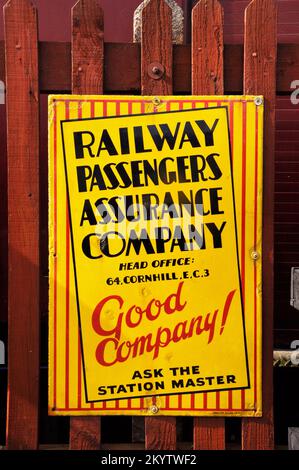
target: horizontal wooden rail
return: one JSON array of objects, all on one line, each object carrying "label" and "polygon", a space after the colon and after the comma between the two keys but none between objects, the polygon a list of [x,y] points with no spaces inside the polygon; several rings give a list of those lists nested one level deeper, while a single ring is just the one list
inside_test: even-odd
[{"label": "horizontal wooden rail", "polygon": [[[141,85],[141,57],[139,44],[105,43],[105,58],[104,89],[105,93],[140,93]],[[71,43],[55,42],[39,42],[40,89],[42,93],[51,92],[71,92]],[[299,44],[279,44],[278,48],[277,71],[277,94],[290,92],[290,83],[299,77]],[[224,45],[224,87],[226,93],[243,94],[243,45]],[[173,52],[173,86],[175,94],[191,92],[191,45],[175,45]],[[0,80],[5,81],[4,48],[4,43],[0,40]],[[120,71],[122,78],[121,82],[119,78]],[[117,62],[118,66],[114,67]]]}]

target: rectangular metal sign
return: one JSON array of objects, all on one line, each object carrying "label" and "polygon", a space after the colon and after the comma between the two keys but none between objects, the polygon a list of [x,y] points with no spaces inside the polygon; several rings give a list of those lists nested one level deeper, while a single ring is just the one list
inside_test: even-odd
[{"label": "rectangular metal sign", "polygon": [[262,134],[263,106],[255,104],[254,97],[131,97],[67,96],[50,96],[49,109],[49,255],[50,261],[49,412],[55,414],[151,414],[153,401],[159,414],[226,415],[257,416],[261,414],[261,228]]}]

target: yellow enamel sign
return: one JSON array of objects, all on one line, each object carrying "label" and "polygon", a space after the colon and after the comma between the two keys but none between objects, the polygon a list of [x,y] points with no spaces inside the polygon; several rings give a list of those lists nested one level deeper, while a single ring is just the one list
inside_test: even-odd
[{"label": "yellow enamel sign", "polygon": [[50,295],[49,412],[56,414],[150,414],[152,402],[160,414],[223,415],[261,415],[261,260],[261,206],[263,105],[255,105],[254,97],[162,97],[158,101],[151,98],[64,96],[50,97],[49,218]]}]

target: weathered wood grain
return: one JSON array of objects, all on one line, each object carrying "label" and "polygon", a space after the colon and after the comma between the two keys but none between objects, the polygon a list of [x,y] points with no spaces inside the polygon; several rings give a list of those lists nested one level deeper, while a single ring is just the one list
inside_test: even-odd
[{"label": "weathered wood grain", "polygon": [[[223,55],[223,10],[220,4],[217,0],[200,0],[195,6],[192,11],[192,93],[206,95],[219,94],[223,94],[224,90]],[[210,450],[211,449],[219,450],[225,448],[225,419],[220,417],[218,418],[194,418],[194,426],[193,433],[194,449]]]},{"label": "weathered wood grain", "polygon": [[100,424],[100,418],[96,417],[89,417],[72,417],[70,424],[70,444],[69,448],[72,450],[98,450],[100,447],[100,433],[101,429]]},{"label": "weathered wood grain", "polygon": [[217,418],[194,418],[194,449],[199,450],[221,450],[225,449],[225,422],[224,418]]},{"label": "weathered wood grain", "polygon": [[198,95],[202,94],[213,95],[217,94],[220,95],[224,93],[224,83],[223,76],[224,72],[223,63],[223,53],[224,49],[223,36],[223,9],[218,0],[200,0],[192,10],[192,93]]},{"label": "weathered wood grain", "polygon": [[[148,5],[144,8],[142,15],[142,28],[141,51],[141,90],[142,94],[155,95],[171,95],[173,91],[172,78],[172,64],[173,60],[172,55],[172,12],[170,7],[166,4],[164,0],[151,0]],[[155,79],[151,74],[155,75],[154,67],[160,64],[163,68],[159,74],[157,70]]]},{"label": "weathered wood grain", "polygon": [[[103,94],[103,51],[104,29],[104,15],[99,1],[95,0],[81,0],[76,3],[72,10],[72,94]],[[70,422],[70,449],[75,450],[96,450],[100,448],[100,442],[101,438],[100,429],[100,417],[71,417]]]},{"label": "weathered wood grain", "polygon": [[72,9],[72,88],[73,94],[78,91],[91,94],[103,94],[103,81],[104,37],[104,15],[99,1],[95,0],[80,0]]},{"label": "weathered wood grain", "polygon": [[145,417],[145,445],[146,449],[155,450],[176,450],[176,418],[172,417]]},{"label": "weathered wood grain", "polygon": [[276,70],[277,34],[277,6],[274,0],[253,0],[246,9],[245,20],[244,67],[244,94],[260,94],[264,96],[265,102],[264,141],[264,177],[263,206],[263,350],[262,357],[263,379],[263,418],[242,419],[242,448],[247,450],[256,449],[271,450],[274,446],[273,397],[273,371],[272,367],[273,345],[273,278],[274,240],[273,233],[274,211],[274,177],[275,173],[274,162],[275,134]]},{"label": "weathered wood grain", "polygon": [[[140,44],[105,43],[104,48],[105,59],[104,86],[105,93],[140,93],[141,85],[140,58]],[[42,93],[61,92],[71,92],[71,43],[57,42],[40,42],[39,44],[39,75],[40,89]],[[279,44],[277,60],[277,93],[290,93],[290,85],[294,78],[299,76],[299,44]],[[243,94],[243,45],[227,44],[224,47],[224,88],[226,93]],[[175,94],[186,93],[191,93],[191,50],[190,45],[173,45],[173,90]],[[4,46],[4,42],[0,40],[0,80],[5,80]],[[123,75],[119,81],[120,70]],[[116,62],[118,66],[114,67]]]},{"label": "weathered wood grain", "polygon": [[39,107],[37,11],[29,0],[9,0],[4,8],[6,71],[7,112],[8,192],[8,351],[9,358],[8,373],[7,449],[36,449],[38,445],[39,387],[39,333],[40,325],[39,282]]},{"label": "weathered wood grain", "polygon": [[[141,61],[141,90],[143,95],[171,95],[173,90],[172,77],[172,21],[171,10],[164,0],[151,0],[149,4],[143,9],[142,24]],[[165,450],[171,450],[176,449],[176,419],[172,417],[162,417],[154,416],[145,418],[145,445],[146,449]],[[151,78],[148,70],[152,71],[151,63],[160,63],[165,69],[164,74],[158,79]]]}]

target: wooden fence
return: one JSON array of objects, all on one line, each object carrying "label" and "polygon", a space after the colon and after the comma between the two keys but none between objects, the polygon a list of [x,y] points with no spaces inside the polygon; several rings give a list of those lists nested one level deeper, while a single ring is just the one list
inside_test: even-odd
[{"label": "wooden fence", "polygon": [[[72,91],[77,94],[125,93],[130,94],[168,95],[181,93],[206,94],[240,93],[265,95],[265,109],[263,271],[263,417],[242,419],[242,449],[272,449],[274,445],[272,383],[273,279],[274,138],[276,83],[280,92],[289,91],[289,85],[298,69],[299,48],[295,46],[279,46],[277,63],[276,5],[274,0],[253,0],[246,9],[244,52],[242,46],[223,46],[223,10],[218,0],[200,0],[192,10],[192,45],[172,45],[171,10],[163,0],[151,0],[143,12],[143,24],[141,44],[104,44],[104,17],[99,0],[80,0],[72,9],[72,43],[46,43],[38,41],[37,10],[29,0],[9,0],[4,8],[5,40],[0,46],[0,77],[6,84],[8,187],[8,354],[7,449],[36,449],[39,445],[39,429],[40,324],[42,271],[46,265],[47,254],[40,220],[45,220],[47,187],[40,184],[40,166],[39,119],[40,93]],[[225,418],[200,418],[193,418],[193,449],[225,449]],[[176,449],[176,417],[146,417],[145,422],[145,448],[150,449]],[[101,447],[100,417],[72,417],[70,425],[69,449],[97,449]],[[164,75],[157,80],[148,74],[148,66],[155,61],[161,63],[165,69]]]}]

